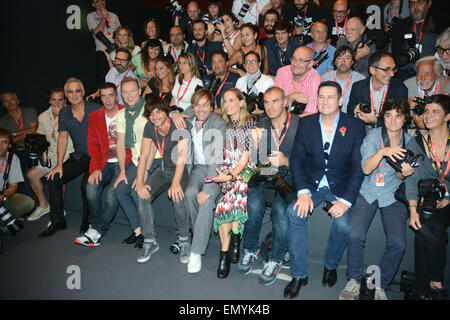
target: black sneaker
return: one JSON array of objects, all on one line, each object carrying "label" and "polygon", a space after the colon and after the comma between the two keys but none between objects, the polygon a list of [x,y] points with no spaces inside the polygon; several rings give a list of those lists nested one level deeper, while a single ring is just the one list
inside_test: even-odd
[{"label": "black sneaker", "polygon": [[142,233],[138,236],[137,235],[137,240],[135,246],[133,247],[140,249],[144,248],[143,247],[144,241],[144,237]]},{"label": "black sneaker", "polygon": [[136,235],[133,231],[132,234],[128,237],[122,241],[122,244],[126,245],[133,244],[137,242],[139,236],[136,236]]},{"label": "black sneaker", "polygon": [[448,295],[447,290],[443,289],[443,288],[434,287],[430,290],[430,294],[431,300],[448,300]]}]

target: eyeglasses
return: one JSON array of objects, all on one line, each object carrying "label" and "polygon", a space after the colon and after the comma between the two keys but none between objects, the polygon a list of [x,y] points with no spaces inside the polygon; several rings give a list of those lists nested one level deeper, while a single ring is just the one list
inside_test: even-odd
[{"label": "eyeglasses", "polygon": [[78,94],[82,92],[82,90],[80,89],[76,89],[78,90],[66,90],[65,92],[68,94]]},{"label": "eyeglasses", "polygon": [[333,9],[333,13],[337,15],[342,15],[346,13],[348,11],[334,10]]},{"label": "eyeglasses", "polygon": [[327,161],[329,159],[329,155],[326,151],[328,150],[330,146],[330,142],[326,142],[324,146],[324,156]]},{"label": "eyeglasses", "polygon": [[116,57],[114,60],[114,61],[123,62],[128,62],[128,60],[126,59],[121,59]]},{"label": "eyeglasses", "polygon": [[256,60],[247,60],[243,62],[248,65],[251,64],[255,64],[259,62]]},{"label": "eyeglasses", "polygon": [[437,45],[436,50],[438,53],[439,54],[444,54],[442,53],[449,54],[450,54],[450,48],[444,48],[440,46],[438,46]]},{"label": "eyeglasses", "polygon": [[302,63],[307,63],[311,61],[312,61],[312,59],[304,60],[303,59],[291,58],[291,62]]},{"label": "eyeglasses", "polygon": [[398,71],[397,67],[391,68],[392,67],[383,68],[376,66],[371,66],[373,67],[380,70],[384,71],[386,73],[391,72],[396,73]]},{"label": "eyeglasses", "polygon": [[412,1],[410,0],[408,4],[409,7],[415,7],[413,6],[424,4],[424,3],[429,1],[425,0],[422,0]]}]

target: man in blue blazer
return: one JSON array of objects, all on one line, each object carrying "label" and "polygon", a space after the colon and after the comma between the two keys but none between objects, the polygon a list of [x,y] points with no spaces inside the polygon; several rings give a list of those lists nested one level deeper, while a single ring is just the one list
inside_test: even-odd
[{"label": "man in blue blazer", "polygon": [[332,81],[327,81],[320,84],[318,91],[318,113],[302,118],[299,124],[290,160],[290,165],[298,198],[296,202],[292,202],[288,208],[288,234],[290,253],[290,261],[292,280],[285,288],[284,293],[285,298],[293,298],[297,296],[302,285],[306,285],[308,281],[308,249],[307,216],[324,200],[330,201],[332,205],[328,212],[331,217],[331,229],[325,254],[324,265],[323,285],[331,287],[336,283],[337,277],[336,270],[346,246],[351,225],[351,207],[356,201],[363,178],[360,149],[365,133],[365,127],[362,121],[344,113],[338,110],[343,101],[340,85]]},{"label": "man in blue blazer", "polygon": [[[368,62],[370,77],[355,83],[352,87],[347,108],[347,112],[350,116],[354,114],[367,124],[375,127],[379,127],[383,125],[382,119],[378,117],[386,100],[393,98],[399,98],[408,99],[408,90],[401,80],[394,78],[397,68],[394,59],[391,54],[383,51],[378,51],[371,55]],[[371,109],[371,113],[365,113],[360,110],[360,102],[366,102],[370,104]]]}]

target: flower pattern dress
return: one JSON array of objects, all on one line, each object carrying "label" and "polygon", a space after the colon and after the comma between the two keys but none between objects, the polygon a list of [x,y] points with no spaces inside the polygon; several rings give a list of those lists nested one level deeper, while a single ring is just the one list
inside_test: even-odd
[{"label": "flower pattern dress", "polygon": [[[214,216],[214,232],[217,232],[220,225],[237,221],[239,221],[239,231],[242,237],[244,225],[248,218],[247,211],[247,202],[248,186],[246,181],[239,175],[234,180],[226,182],[220,183],[221,192],[225,194],[219,201]],[[251,134],[251,130],[256,128],[256,121],[252,119],[245,124],[243,128],[237,129],[236,127],[237,121],[232,121],[232,127],[227,130],[224,150],[223,154],[224,160],[221,166],[221,171],[228,175],[239,163],[239,161],[245,151],[250,151],[252,143]],[[246,166],[255,167],[255,164],[250,161]]]}]

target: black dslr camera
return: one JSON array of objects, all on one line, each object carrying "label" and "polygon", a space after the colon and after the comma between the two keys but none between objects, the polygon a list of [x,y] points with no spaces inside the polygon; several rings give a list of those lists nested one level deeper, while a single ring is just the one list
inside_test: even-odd
[{"label": "black dslr camera", "polygon": [[247,93],[243,93],[244,95],[247,106],[247,109],[248,113],[252,114],[256,109],[257,108],[260,110],[264,111],[264,93],[261,92],[257,95],[253,93],[249,94]]},{"label": "black dslr camera", "polygon": [[419,50],[416,48],[415,43],[415,36],[411,33],[409,33],[404,35],[404,39],[406,40],[408,45],[408,49],[399,56],[397,57],[397,61],[398,65],[402,67],[410,63],[414,63],[419,57]]},{"label": "black dslr camera", "polygon": [[328,53],[327,51],[323,51],[315,58],[314,59],[314,63],[313,68],[318,68],[322,62],[326,60],[328,57]]},{"label": "black dslr camera", "polygon": [[216,19],[211,22],[212,23],[215,28],[218,23],[219,23],[223,24],[224,22],[223,17],[220,17]]},{"label": "black dslr camera", "polygon": [[263,184],[272,184],[275,190],[278,191],[283,198],[287,203],[290,203],[298,198],[293,187],[287,183],[284,178],[288,172],[282,173],[277,169],[276,173],[267,175],[261,175],[259,171],[249,180],[248,185],[250,187],[256,187]]},{"label": "black dslr camera", "polygon": [[172,15],[181,16],[184,12],[185,14],[185,9],[181,6],[177,0],[169,0],[169,4],[165,9]]},{"label": "black dslr camera", "polygon": [[[51,162],[48,157],[48,148],[50,145],[45,136],[41,134],[27,134],[24,141],[25,147],[29,150],[30,154],[29,159],[29,167],[35,167],[40,163],[44,167],[51,167]],[[47,154],[46,160],[44,160],[44,153]]]},{"label": "black dslr camera", "polygon": [[359,104],[360,111],[364,113],[369,114],[372,112],[372,108],[371,103],[367,102],[368,101],[364,101]]},{"label": "black dslr camera", "polygon": [[419,116],[420,116],[423,114],[425,107],[426,104],[428,103],[429,97],[425,96],[427,97],[422,98],[418,97],[415,97],[413,101],[417,104],[416,105],[411,111],[415,113]]},{"label": "black dslr camera", "polygon": [[420,180],[418,184],[419,194],[420,199],[423,199],[422,203],[420,206],[419,212],[423,218],[428,218],[436,211],[437,202],[443,199],[446,193],[446,189],[444,185],[440,184],[438,179],[432,178],[430,179],[424,179]]},{"label": "black dslr camera", "polygon": [[414,153],[408,149],[406,149],[406,153],[402,159],[398,159],[394,162],[388,157],[386,157],[386,160],[389,165],[397,172],[401,172],[402,170],[401,165],[402,167],[402,163],[407,163],[411,165],[411,167],[415,166],[419,158],[424,159],[424,157],[422,154],[414,155]]},{"label": "black dslr camera", "polygon": [[306,108],[307,104],[298,102],[296,101],[292,101],[290,107],[288,107],[288,111],[292,113],[293,114],[298,115],[303,113]]}]

